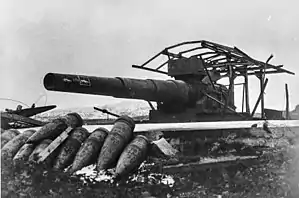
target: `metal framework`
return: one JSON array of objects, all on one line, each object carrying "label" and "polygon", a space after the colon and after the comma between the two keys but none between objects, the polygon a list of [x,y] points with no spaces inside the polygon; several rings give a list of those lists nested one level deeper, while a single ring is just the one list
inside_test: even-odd
[{"label": "metal framework", "polygon": [[[168,75],[168,71],[164,69],[168,67],[169,60],[173,60],[183,58],[197,57],[203,60],[206,72],[210,78],[208,71],[212,70],[220,73],[222,77],[228,77],[230,83],[229,87],[230,93],[230,97],[234,97],[234,79],[239,76],[244,76],[242,104],[242,113],[245,105],[246,113],[253,115],[259,103],[261,103],[261,118],[264,119],[264,91],[267,83],[266,74],[285,73],[294,75],[296,74],[283,68],[283,65],[278,65],[276,66],[268,63],[273,56],[272,54],[265,63],[254,59],[238,48],[236,47],[230,47],[204,40],[200,40],[198,41],[189,41],[170,46],[166,48],[154,56],[141,65],[133,65],[131,67]],[[252,112],[250,113],[249,101],[248,78],[249,75],[254,75],[260,79],[260,87],[261,93]],[[155,64],[151,64],[156,60],[162,58],[164,58],[164,62],[158,66]]]}]

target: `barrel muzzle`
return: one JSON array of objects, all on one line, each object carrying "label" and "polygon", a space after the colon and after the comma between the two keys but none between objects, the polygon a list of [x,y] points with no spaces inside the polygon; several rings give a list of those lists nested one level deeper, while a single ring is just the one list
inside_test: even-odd
[{"label": "barrel muzzle", "polygon": [[49,90],[53,90],[55,87],[55,75],[52,73],[48,73],[44,78],[44,82],[43,82],[46,89]]}]

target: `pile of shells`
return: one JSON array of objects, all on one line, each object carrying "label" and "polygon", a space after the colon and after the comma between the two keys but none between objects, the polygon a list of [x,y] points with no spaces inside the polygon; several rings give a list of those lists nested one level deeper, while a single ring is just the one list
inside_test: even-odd
[{"label": "pile of shells", "polygon": [[31,162],[37,162],[42,152],[62,133],[69,127],[73,128],[66,140],[45,159],[43,163],[48,167],[55,170],[67,171],[68,173],[72,174],[81,169],[92,164],[96,164],[97,171],[115,168],[115,177],[120,177],[129,175],[137,169],[147,156],[149,145],[149,141],[145,136],[141,135],[133,136],[135,125],[133,119],[127,116],[120,116],[115,122],[110,132],[104,128],[98,128],[91,132],[82,127],[83,121],[79,114],[75,113],[70,113],[44,125],[38,130],[27,130],[21,133],[17,130],[11,129],[5,131],[1,133],[1,159],[6,161],[11,160],[15,166],[17,166],[28,161]]}]

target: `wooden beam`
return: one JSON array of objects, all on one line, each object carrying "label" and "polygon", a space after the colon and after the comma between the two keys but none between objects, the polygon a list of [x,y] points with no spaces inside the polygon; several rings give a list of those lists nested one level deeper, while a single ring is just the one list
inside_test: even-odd
[{"label": "wooden beam", "polygon": [[203,92],[204,95],[218,103],[223,106],[225,106],[223,107],[238,115],[243,118],[245,118],[243,115],[237,112],[233,109],[232,108],[227,106],[222,102],[212,96],[208,95],[210,94],[204,93]]},{"label": "wooden beam", "polygon": [[65,131],[61,133],[62,134],[58,136],[55,140],[51,142],[52,143],[40,153],[38,157],[38,163],[40,163],[44,161],[56,148],[58,148],[59,144],[60,146],[68,136],[69,134],[73,129],[72,127],[68,127]]},{"label": "wooden beam", "polygon": [[200,49],[203,49],[203,47],[199,46],[201,47],[197,47],[193,48],[183,51],[179,52],[179,54],[183,54],[186,53]]},{"label": "wooden beam", "polygon": [[228,157],[223,159],[210,159],[210,161],[206,160],[206,161],[199,160],[198,162],[192,162],[184,164],[180,163],[175,165],[171,165],[163,166],[162,168],[162,172],[168,174],[174,174],[180,172],[188,172],[188,173],[192,172],[196,172],[202,170],[214,168],[223,168],[238,164],[248,163],[252,164],[255,163],[259,163],[258,158],[258,156],[232,156]]},{"label": "wooden beam", "polygon": [[232,66],[229,66],[229,74],[230,86],[231,86],[229,91],[229,95],[230,101],[232,101],[233,106],[235,104],[234,99],[234,88],[235,90],[234,85],[234,78],[235,80],[234,70]]},{"label": "wooden beam", "polygon": [[243,83],[242,92],[242,114],[244,111],[244,107],[245,93],[245,86]]},{"label": "wooden beam", "polygon": [[168,73],[163,71],[158,70],[146,67],[136,65],[132,65],[133,68],[143,69],[144,70],[151,71],[159,73],[168,75]]},{"label": "wooden beam", "polygon": [[247,68],[246,68],[244,76],[244,81],[245,85],[244,83],[245,92],[245,96],[246,112],[249,113],[250,113],[250,109],[249,98],[249,87],[248,82],[249,84],[248,79],[248,77]]},{"label": "wooden beam", "polygon": [[[174,123],[146,123],[136,124],[134,131],[134,133],[146,132],[157,131],[161,131],[178,132],[183,134],[187,131],[195,131],[199,133],[203,131],[210,130],[238,129],[248,129],[252,128],[255,124],[257,128],[263,128],[265,121],[263,120],[250,120],[248,121],[227,121],[205,122],[196,122]],[[299,120],[269,120],[266,121],[269,128],[286,127],[299,127]],[[103,127],[110,131],[114,125],[110,125],[84,125],[83,127],[87,129],[87,130],[91,132],[100,127]],[[20,129],[20,132],[22,132],[29,129]],[[38,130],[41,127],[35,127],[34,129]]]},{"label": "wooden beam", "polygon": [[168,59],[167,61],[163,63],[154,70],[159,70],[160,69],[170,61]]},{"label": "wooden beam", "polygon": [[150,62],[159,56],[164,52],[162,51],[158,53],[151,58],[140,66],[141,67],[143,67]]},{"label": "wooden beam", "polygon": [[198,40],[196,41],[187,41],[183,42],[170,46],[164,49],[166,49],[166,50],[170,49],[184,45],[193,44],[200,44],[204,41],[202,40]]},{"label": "wooden beam", "polygon": [[[208,70],[207,69],[206,64],[203,60],[203,66],[207,76],[208,76],[210,82],[214,90],[216,90],[215,86],[210,75]],[[201,61],[202,59],[202,57],[200,56]]]},{"label": "wooden beam", "polygon": [[209,57],[207,57],[203,58],[203,60],[207,61],[214,58],[218,56],[222,56],[218,54],[217,54]]},{"label": "wooden beam", "polygon": [[253,110],[251,114],[251,116],[254,116],[256,110],[260,101],[266,87],[268,82],[268,81],[267,77],[266,80],[264,84],[263,89],[261,91],[256,103]]},{"label": "wooden beam", "polygon": [[[280,73],[284,73],[284,72],[276,70],[272,71],[266,71],[265,74],[269,74]],[[262,73],[260,71],[256,71],[254,72],[249,72],[248,75],[257,75],[258,73],[258,75]],[[294,75],[296,74],[294,73],[290,73]]]},{"label": "wooden beam", "polygon": [[265,91],[264,86],[264,74],[262,74],[260,78],[260,87],[261,93],[260,93],[261,109],[261,117],[263,120],[265,116],[264,109],[264,89]]}]

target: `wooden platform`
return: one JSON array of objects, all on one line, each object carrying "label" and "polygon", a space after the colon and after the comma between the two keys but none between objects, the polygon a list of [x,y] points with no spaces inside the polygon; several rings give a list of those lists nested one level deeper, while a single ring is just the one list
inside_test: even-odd
[{"label": "wooden platform", "polygon": [[[155,131],[172,131],[176,132],[193,131],[199,131],[197,132],[210,130],[233,129],[248,129],[254,127],[258,128],[262,128],[265,121],[261,120],[256,120],[254,121],[229,121],[207,122],[201,122],[179,123],[156,123],[136,124],[134,131],[136,133],[140,132]],[[299,120],[269,120],[266,121],[269,128],[284,127],[299,127]],[[87,129],[87,130],[91,132],[97,128],[103,127],[109,130],[114,126],[112,125],[84,125],[83,127]],[[41,127],[35,127],[34,129],[38,130]],[[21,129],[20,131],[28,130],[26,129]]]}]

